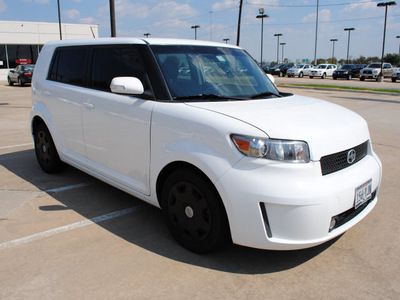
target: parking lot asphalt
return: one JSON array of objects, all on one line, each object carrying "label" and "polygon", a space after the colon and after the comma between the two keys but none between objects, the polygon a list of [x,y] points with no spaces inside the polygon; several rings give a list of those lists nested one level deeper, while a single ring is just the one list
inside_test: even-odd
[{"label": "parking lot asphalt", "polygon": [[376,94],[281,87],[280,90],[322,99],[344,106],[362,115],[368,122],[374,149],[383,163],[383,179],[376,207],[365,219],[339,238],[317,247],[296,251],[266,251],[231,245],[215,253],[200,255],[189,252],[175,243],[164,224],[160,211],[134,198],[71,167],[56,175],[45,174],[36,162],[29,129],[30,87],[10,87],[0,81],[0,299],[7,299],[249,299],[398,299],[400,294],[400,220],[398,216],[400,209],[399,193],[400,187],[400,98],[398,94]]}]

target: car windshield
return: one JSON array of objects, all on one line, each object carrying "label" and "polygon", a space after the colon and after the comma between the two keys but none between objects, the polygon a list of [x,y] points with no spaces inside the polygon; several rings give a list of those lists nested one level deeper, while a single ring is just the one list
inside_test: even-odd
[{"label": "car windshield", "polygon": [[29,72],[33,72],[34,68],[34,66],[23,66],[22,69],[22,71]]},{"label": "car windshield", "polygon": [[267,76],[257,65],[253,59],[243,50],[224,47],[194,46],[184,45],[175,46],[152,45],[151,48],[160,66],[166,82],[173,98],[178,100],[183,99],[218,100],[241,100],[253,98],[259,98],[271,96],[279,96],[279,93]]},{"label": "car windshield", "polygon": [[316,68],[319,69],[326,69],[327,67],[327,65],[320,65]]},{"label": "car windshield", "polygon": [[370,64],[366,67],[369,68],[381,68],[381,64],[379,63],[373,63],[371,64]]},{"label": "car windshield", "polygon": [[304,65],[297,65],[295,66],[294,67],[294,68],[299,69],[300,69],[304,67]]},{"label": "car windshield", "polygon": [[354,67],[351,65],[344,65],[340,68],[343,69],[351,69]]}]

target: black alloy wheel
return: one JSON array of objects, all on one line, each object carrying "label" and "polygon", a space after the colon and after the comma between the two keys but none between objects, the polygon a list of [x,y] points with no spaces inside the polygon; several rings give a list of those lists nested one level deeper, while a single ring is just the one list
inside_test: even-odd
[{"label": "black alloy wheel", "polygon": [[10,77],[7,77],[8,84],[11,86],[13,86],[13,83]]},{"label": "black alloy wheel", "polygon": [[62,171],[65,167],[65,165],[60,159],[56,148],[50,133],[47,127],[43,124],[39,124],[36,128],[34,134],[35,153],[39,164],[42,169],[47,173],[54,173]]},{"label": "black alloy wheel", "polygon": [[227,242],[230,236],[228,223],[224,207],[220,198],[215,188],[204,175],[198,172],[187,169],[182,169],[173,173],[167,178],[162,191],[162,206],[165,219],[171,233],[178,243],[189,250],[194,252],[201,253],[209,252],[218,248]]}]

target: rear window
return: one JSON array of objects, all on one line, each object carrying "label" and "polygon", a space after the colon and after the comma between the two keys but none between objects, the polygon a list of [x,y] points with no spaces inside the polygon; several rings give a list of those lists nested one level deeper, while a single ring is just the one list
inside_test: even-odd
[{"label": "rear window", "polygon": [[63,47],[56,50],[53,60],[51,68],[49,74],[48,79],[64,83],[81,86],[84,86],[86,81],[85,78],[85,69],[87,58],[88,52],[88,48],[78,47]]}]

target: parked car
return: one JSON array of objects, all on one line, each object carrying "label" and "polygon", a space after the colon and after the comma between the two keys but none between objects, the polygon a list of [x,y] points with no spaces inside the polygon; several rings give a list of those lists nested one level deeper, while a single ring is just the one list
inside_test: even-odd
[{"label": "parked car", "polygon": [[225,44],[197,41],[168,39],[98,38],[56,41],[45,44],[37,62],[32,84],[31,128],[36,156],[41,168],[48,173],[58,172],[69,164],[161,209],[172,236],[183,246],[195,252],[210,251],[231,240],[236,244],[264,249],[299,249],[321,244],[342,234],[363,219],[375,207],[382,174],[381,164],[373,149],[367,124],[363,118],[352,111],[325,101],[281,92],[243,49]]},{"label": "parked car", "polygon": [[324,79],[329,76],[332,76],[334,71],[337,69],[337,66],[333,64],[321,64],[317,66],[317,67],[310,70],[309,78],[320,77],[323,79]]},{"label": "parked car", "polygon": [[397,69],[397,70],[393,72],[391,80],[393,81],[391,82],[396,82],[396,80],[400,80],[400,68]]},{"label": "parked car", "polygon": [[384,69],[381,69],[382,63],[371,63],[365,68],[360,71],[360,80],[363,81],[366,79],[374,79],[378,82],[378,75],[382,72],[380,71],[382,70],[384,78],[385,77],[392,77],[392,75],[395,70],[390,63],[383,63],[383,68]]},{"label": "parked car", "polygon": [[360,72],[364,67],[364,65],[350,64],[346,64],[334,71],[332,76],[335,81],[338,78],[345,78],[348,80],[352,80],[350,79],[358,77],[360,76]]},{"label": "parked car", "polygon": [[28,65],[19,65],[14,69],[9,70],[7,78],[8,83],[11,87],[14,83],[16,83],[20,86],[22,86],[27,83],[31,83],[33,73],[35,65],[31,64],[26,64]]},{"label": "parked car", "polygon": [[270,68],[270,74],[274,75],[278,75],[280,77],[285,77],[287,70],[293,67],[294,65],[293,63],[285,64],[287,63],[283,63],[281,64],[275,65],[275,66]]},{"label": "parked car", "polygon": [[291,68],[287,70],[287,73],[288,77],[294,77],[299,76],[297,77],[301,78],[304,76],[308,76],[310,71],[312,67],[312,65],[306,64],[299,64],[301,65],[296,65]]}]

